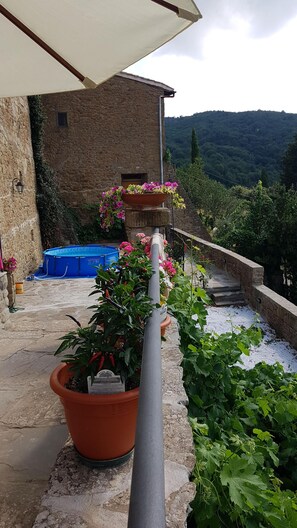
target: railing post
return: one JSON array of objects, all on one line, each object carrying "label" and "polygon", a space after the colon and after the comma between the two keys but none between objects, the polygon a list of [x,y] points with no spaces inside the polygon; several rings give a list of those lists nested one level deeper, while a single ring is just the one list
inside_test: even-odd
[{"label": "railing post", "polygon": [[[154,309],[145,329],[138,412],[131,491],[128,524],[128,528],[165,528],[165,496],[163,438],[162,390],[161,351],[160,320],[160,309]],[[160,301],[159,256],[159,231],[156,227],[152,239],[151,249],[153,273],[149,286],[149,294],[154,304]]]}]

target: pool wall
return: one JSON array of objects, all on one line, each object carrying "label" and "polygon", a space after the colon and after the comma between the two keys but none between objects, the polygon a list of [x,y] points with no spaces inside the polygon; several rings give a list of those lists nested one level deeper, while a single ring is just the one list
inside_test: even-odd
[{"label": "pool wall", "polygon": [[76,245],[52,248],[43,252],[44,258],[42,269],[42,273],[47,276],[62,277],[95,277],[97,272],[97,267],[101,265],[106,269],[113,263],[118,261],[119,253],[119,249],[113,246],[107,246],[95,244],[83,246]]}]

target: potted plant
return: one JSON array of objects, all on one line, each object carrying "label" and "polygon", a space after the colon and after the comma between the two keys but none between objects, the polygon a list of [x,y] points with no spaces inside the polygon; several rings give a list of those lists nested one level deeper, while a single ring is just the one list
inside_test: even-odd
[{"label": "potted plant", "polygon": [[[93,314],[87,326],[82,328],[79,323],[77,329],[63,336],[56,354],[64,353],[63,358],[64,363],[52,373],[50,383],[52,388],[59,396],[64,407],[67,424],[75,446],[83,461],[94,466],[114,465],[125,461],[130,455],[134,445],[143,339],[145,324],[152,311],[152,305],[147,294],[148,281],[152,273],[151,265],[147,256],[136,249],[133,254],[126,249],[116,265],[107,270],[99,267],[93,294],[100,295],[98,302],[92,306]],[[107,370],[119,377],[122,384],[122,392],[107,394],[88,394],[88,383],[95,382],[97,374]]]},{"label": "potted plant", "polygon": [[165,201],[170,195],[172,199],[172,205],[176,208],[185,208],[184,201],[177,192],[178,182],[167,182],[163,184],[152,182],[141,185],[136,185],[132,184],[125,188],[121,186],[115,186],[105,192],[101,193],[99,204],[99,210],[100,226],[102,230],[108,233],[115,228],[120,228],[125,220],[125,213],[124,202],[137,207],[141,207],[151,204],[153,200],[153,205],[157,205],[154,202],[157,199],[159,205]]},{"label": "potted plant", "polygon": [[[136,239],[132,244],[129,242],[122,242],[120,248],[125,256],[126,262],[128,269],[135,268],[135,264],[138,265],[137,273],[138,277],[138,281],[143,279],[147,289],[148,285],[148,277],[142,277],[143,273],[142,269],[146,269],[147,265],[150,264],[150,247],[151,237],[147,236],[143,233],[139,233],[136,235]],[[172,280],[177,271],[177,263],[170,257],[164,254],[159,259],[160,285],[160,305],[161,327],[161,336],[165,336],[165,329],[171,324],[171,319],[167,312],[167,300],[170,290],[173,286]],[[166,240],[163,240],[164,248],[168,245]]]},{"label": "potted plant", "polygon": [[17,267],[17,261],[14,257],[10,257],[8,258],[3,258],[2,263],[2,270],[7,272],[7,279],[8,285],[7,283],[8,299],[8,306],[10,311],[14,311],[15,297],[16,290],[16,286],[14,278],[14,271],[16,271]]},{"label": "potted plant", "polygon": [[167,197],[171,195],[173,206],[177,208],[184,208],[185,206],[184,201],[177,192],[178,182],[167,182],[163,184],[156,182],[151,182],[140,185],[132,184],[122,190],[122,200],[127,204],[135,207],[154,206],[158,206],[165,202]]}]

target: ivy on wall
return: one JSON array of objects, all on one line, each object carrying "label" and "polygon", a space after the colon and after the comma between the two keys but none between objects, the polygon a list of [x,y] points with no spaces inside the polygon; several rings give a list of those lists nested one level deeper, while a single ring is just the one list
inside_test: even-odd
[{"label": "ivy on wall", "polygon": [[34,160],[35,164],[37,190],[36,197],[37,205],[40,221],[41,238],[44,249],[55,246],[63,245],[66,243],[77,243],[78,240],[77,231],[79,227],[78,222],[69,208],[64,203],[59,194],[54,172],[45,161],[43,151],[43,132],[44,116],[42,106],[41,97],[37,95],[28,97],[31,127],[31,134]]}]

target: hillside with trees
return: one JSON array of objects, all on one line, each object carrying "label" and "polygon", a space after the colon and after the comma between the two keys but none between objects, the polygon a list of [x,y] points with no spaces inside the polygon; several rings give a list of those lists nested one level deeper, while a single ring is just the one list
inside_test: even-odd
[{"label": "hillside with trees", "polygon": [[193,139],[192,131],[194,130],[197,137],[201,156],[204,163],[204,171],[207,176],[229,186],[240,184],[249,187],[256,184],[259,179],[267,179],[270,185],[280,179],[282,158],[287,147],[292,141],[297,132],[297,114],[289,114],[284,112],[260,111],[236,112],[212,111],[195,114],[191,116],[174,118],[170,117],[165,119],[166,137],[167,147],[171,150],[172,162],[178,167],[188,165],[191,161],[191,147]]},{"label": "hillside with trees", "polygon": [[190,198],[200,218],[210,233],[216,243],[234,251],[264,266],[265,274],[264,280],[266,285],[297,305],[297,150],[297,135],[282,154],[282,163],[280,169],[280,176],[281,182],[268,186],[259,181],[251,188],[237,185],[229,188],[218,182],[209,178],[204,171],[202,158],[199,154],[199,148],[193,132],[191,143],[191,163],[186,166],[177,169],[177,178]]}]

